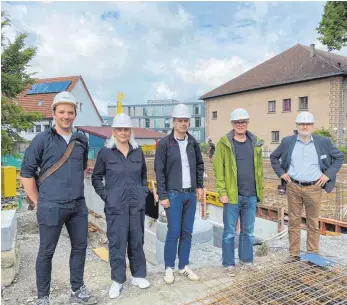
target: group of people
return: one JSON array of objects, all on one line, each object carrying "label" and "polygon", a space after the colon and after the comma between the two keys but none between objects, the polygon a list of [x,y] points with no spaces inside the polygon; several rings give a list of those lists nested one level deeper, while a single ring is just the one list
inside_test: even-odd
[{"label": "group of people", "polygon": [[[36,265],[36,276],[38,295],[37,305],[49,305],[52,259],[63,225],[67,228],[71,241],[70,271],[71,301],[83,304],[97,304],[97,299],[86,287],[83,280],[87,244],[88,214],[84,194],[84,171],[87,167],[88,149],[88,140],[84,134],[71,132],[76,115],[76,100],[70,92],[62,92],[56,95],[52,105],[55,126],[37,135],[26,150],[21,171],[22,182],[26,192],[36,207],[40,233],[40,244]],[[146,262],[143,246],[146,197],[149,191],[147,181],[147,167],[142,151],[135,139],[131,118],[125,114],[117,114],[112,122],[113,134],[98,154],[92,177],[92,184],[96,192],[105,203],[105,211],[112,283],[108,293],[110,298],[118,298],[126,279],[126,252],[129,260],[132,284],[143,289],[151,286],[146,277]],[[166,212],[168,227],[164,250],[165,273],[163,278],[166,284],[175,283],[175,262],[178,251],[178,273],[193,281],[199,280],[199,276],[189,267],[190,250],[196,209],[196,202],[202,200],[204,183],[204,164],[199,144],[189,132],[191,113],[185,104],[177,104],[172,111],[173,131],[157,143],[154,165],[159,200]],[[235,235],[238,218],[241,226],[238,250],[239,261],[242,267],[252,266],[254,260],[253,251],[253,237],[257,203],[263,201],[263,164],[262,147],[264,141],[248,130],[249,116],[247,110],[238,108],[231,112],[231,131],[220,139],[215,147],[211,145],[216,185],[220,201],[224,204],[223,217],[224,229],[222,243],[222,264],[228,274],[233,275],[236,267],[235,256]],[[298,259],[300,252],[300,224],[302,206],[306,209],[308,232],[307,251],[319,253],[319,233],[318,222],[322,187],[328,192],[334,188],[336,174],[342,165],[344,155],[326,138],[312,135],[314,119],[310,113],[302,112],[297,117],[298,136],[286,137],[271,155],[271,163],[275,171],[287,184],[289,223],[290,259]],[[38,180],[53,167],[55,171],[44,179]]]}]

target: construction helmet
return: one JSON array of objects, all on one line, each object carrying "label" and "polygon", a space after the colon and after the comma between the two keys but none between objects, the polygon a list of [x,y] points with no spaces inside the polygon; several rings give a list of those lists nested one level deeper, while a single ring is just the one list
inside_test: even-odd
[{"label": "construction helmet", "polygon": [[187,106],[183,104],[178,104],[173,108],[172,117],[173,118],[186,118],[190,119],[191,118],[191,114],[190,114],[188,106]]},{"label": "construction helmet", "polygon": [[241,108],[238,108],[234,110],[231,112],[230,120],[232,121],[235,121],[249,119],[249,115],[247,111],[245,109]]},{"label": "construction helmet", "polygon": [[112,125],[113,128],[132,128],[133,126],[131,119],[127,114],[121,113],[119,114],[117,114],[114,118]]},{"label": "construction helmet", "polygon": [[77,102],[75,98],[71,93],[66,91],[61,91],[63,92],[58,93],[54,98],[53,102],[51,106],[52,109],[54,109],[56,105],[64,103],[64,104],[67,103],[74,105],[75,107],[77,106]]},{"label": "construction helmet", "polygon": [[296,118],[296,123],[300,124],[301,123],[306,123],[311,124],[315,123],[315,120],[313,115],[309,112],[306,112],[306,111],[298,114]]}]

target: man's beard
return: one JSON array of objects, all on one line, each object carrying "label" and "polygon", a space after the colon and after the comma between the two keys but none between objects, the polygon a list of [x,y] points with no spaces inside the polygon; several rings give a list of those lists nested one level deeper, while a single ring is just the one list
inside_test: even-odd
[{"label": "man's beard", "polygon": [[307,131],[298,131],[298,133],[301,137],[302,136],[306,137],[311,136],[311,132]]}]

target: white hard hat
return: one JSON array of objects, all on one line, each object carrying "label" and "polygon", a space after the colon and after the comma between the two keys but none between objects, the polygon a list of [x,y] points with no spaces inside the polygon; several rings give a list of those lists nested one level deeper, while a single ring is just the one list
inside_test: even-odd
[{"label": "white hard hat", "polygon": [[191,118],[191,114],[190,114],[188,106],[187,106],[183,104],[178,104],[173,108],[172,117],[175,118]]},{"label": "white hard hat", "polygon": [[296,123],[307,123],[311,124],[315,123],[315,120],[313,115],[309,112],[305,112],[307,111],[303,112],[302,112],[297,115],[296,119]]},{"label": "white hard hat", "polygon": [[112,125],[113,128],[132,128],[133,126],[131,119],[127,114],[121,113],[119,114],[117,114],[114,119]]},{"label": "white hard hat", "polygon": [[249,115],[247,111],[245,109],[241,108],[237,108],[231,112],[230,120],[233,121],[248,119],[249,119]]},{"label": "white hard hat", "polygon": [[57,104],[65,103],[69,103],[74,105],[75,107],[77,104],[75,97],[70,93],[66,91],[62,91],[55,96],[51,107],[52,107],[53,110],[54,108]]}]

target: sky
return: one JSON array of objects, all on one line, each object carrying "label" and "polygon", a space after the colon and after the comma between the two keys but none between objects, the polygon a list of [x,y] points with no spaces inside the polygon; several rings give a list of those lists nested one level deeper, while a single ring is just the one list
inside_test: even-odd
[{"label": "sky", "polygon": [[[314,42],[318,49],[327,50],[317,39],[318,35],[315,29],[318,25],[322,15],[325,2],[51,2],[2,2],[2,10],[6,11],[13,25],[4,32],[12,40],[18,32],[27,32],[29,35],[26,41],[27,45],[37,47],[37,54],[31,63],[30,72],[35,72],[38,78],[78,75],[82,76],[101,114],[107,114],[107,105],[116,103],[116,91],[124,92],[123,104],[141,104],[154,99],[176,99],[183,102],[196,101],[202,95],[298,43],[309,45]],[[345,47],[338,53],[347,56],[347,51]]]}]

